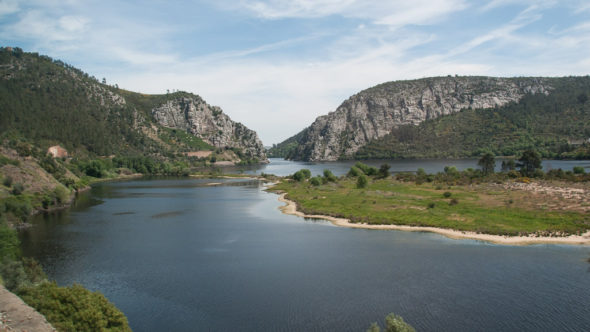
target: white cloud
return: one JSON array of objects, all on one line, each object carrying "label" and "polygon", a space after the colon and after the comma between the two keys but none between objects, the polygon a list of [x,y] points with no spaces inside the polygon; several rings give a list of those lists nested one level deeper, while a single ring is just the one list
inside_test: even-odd
[{"label": "white cloud", "polygon": [[8,27],[3,34],[11,36],[11,38],[24,39],[33,39],[45,44],[53,42],[79,40],[83,39],[85,33],[90,20],[86,17],[69,15],[56,18],[47,14],[46,12],[38,10],[30,10],[21,15],[18,21],[13,25]]},{"label": "white cloud", "polygon": [[19,11],[20,9],[18,1],[14,0],[3,0],[1,1],[0,2],[0,17],[7,15],[13,14]]}]

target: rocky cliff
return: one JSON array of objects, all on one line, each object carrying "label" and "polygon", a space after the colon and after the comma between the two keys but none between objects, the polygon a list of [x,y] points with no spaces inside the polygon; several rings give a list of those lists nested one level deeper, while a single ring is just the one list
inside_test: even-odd
[{"label": "rocky cliff", "polygon": [[317,118],[312,125],[299,134],[297,147],[289,154],[289,159],[316,161],[329,161],[353,156],[359,149],[371,141],[388,135],[394,129],[406,124],[417,125],[423,121],[458,112],[464,109],[482,109],[498,107],[518,101],[527,94],[548,94],[553,89],[545,78],[504,78],[482,77],[438,77],[415,80],[385,83],[363,91],[351,97],[340,105],[335,111]]},{"label": "rocky cliff", "polygon": [[255,158],[261,161],[267,161],[264,147],[257,134],[240,123],[234,122],[218,107],[209,105],[199,97],[195,96],[190,98],[183,97],[168,101],[164,104],[156,108],[152,109],[152,115],[156,121],[164,127],[186,131],[198,137],[204,141],[217,148],[236,148],[242,150],[246,157],[250,158]]},{"label": "rocky cliff", "polygon": [[0,127],[0,135],[9,132],[20,135],[44,150],[50,145],[59,145],[76,155],[92,155],[107,156],[144,155],[159,159],[172,158],[201,150],[221,149],[218,157],[231,154],[231,161],[246,162],[267,161],[265,151],[256,133],[239,123],[234,122],[217,107],[212,107],[196,95],[186,92],[177,92],[158,95],[148,95],[120,89],[116,85],[110,86],[67,64],[36,53],[28,53],[19,48],[0,47]]}]

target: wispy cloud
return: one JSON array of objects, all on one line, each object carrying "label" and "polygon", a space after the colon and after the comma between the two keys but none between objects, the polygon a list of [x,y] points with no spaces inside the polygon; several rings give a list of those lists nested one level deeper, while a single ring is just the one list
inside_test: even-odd
[{"label": "wispy cloud", "polygon": [[445,0],[435,1],[421,0],[409,1],[397,0],[376,2],[368,0],[348,0],[344,1],[334,0],[280,0],[254,1],[242,0],[239,5],[260,17],[268,19],[295,18],[315,18],[333,15],[339,15],[345,17],[368,19],[377,24],[396,26],[402,26],[410,24],[432,24],[451,13],[463,10],[468,7],[464,0]]}]

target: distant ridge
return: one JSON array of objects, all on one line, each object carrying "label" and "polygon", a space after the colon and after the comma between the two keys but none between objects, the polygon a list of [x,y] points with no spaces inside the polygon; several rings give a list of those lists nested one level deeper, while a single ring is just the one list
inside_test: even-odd
[{"label": "distant ridge", "polygon": [[[574,158],[580,156],[576,146],[567,143],[573,140],[585,140],[590,138],[590,103],[590,76],[561,78],[531,77],[500,78],[496,77],[453,77],[449,76],[390,82],[378,85],[355,94],[345,101],[333,112],[317,118],[310,127],[270,149],[269,156],[296,160],[323,161],[346,159],[391,158],[447,158],[476,156],[488,151],[500,155],[515,155],[528,148],[536,148],[546,157]],[[585,155],[588,150],[583,150],[580,154]]]}]

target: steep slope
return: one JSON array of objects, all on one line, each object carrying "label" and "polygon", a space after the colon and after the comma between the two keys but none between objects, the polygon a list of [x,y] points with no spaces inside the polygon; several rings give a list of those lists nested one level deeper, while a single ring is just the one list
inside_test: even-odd
[{"label": "steep slope", "polygon": [[[357,151],[370,142],[388,135],[395,129],[405,125],[417,125],[424,121],[459,112],[468,109],[484,109],[500,107],[513,103],[517,103],[526,95],[549,95],[553,89],[552,84],[556,79],[546,78],[505,78],[483,77],[436,77],[416,80],[391,82],[382,84],[363,91],[351,97],[340,105],[337,110],[327,115],[318,117],[312,125],[296,136],[297,147],[289,151],[287,157],[291,159],[313,160],[334,160],[353,157]],[[285,144],[281,143],[277,147],[284,148]],[[293,147],[293,138],[289,142]]]},{"label": "steep slope", "polygon": [[123,90],[98,81],[79,70],[61,62],[35,53],[26,53],[17,48],[0,48],[0,134],[21,136],[32,141],[42,149],[58,144],[78,154],[109,155],[150,155],[158,158],[195,150],[230,149],[247,160],[267,161],[264,148],[256,133],[239,123],[234,122],[217,107],[210,106],[197,95],[181,92],[159,95],[146,95]]}]

